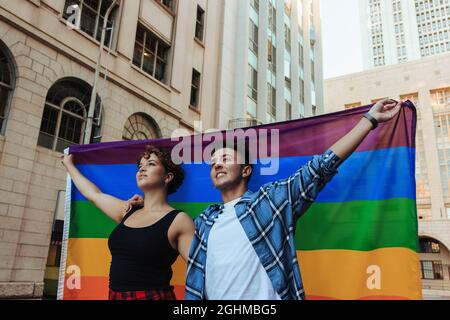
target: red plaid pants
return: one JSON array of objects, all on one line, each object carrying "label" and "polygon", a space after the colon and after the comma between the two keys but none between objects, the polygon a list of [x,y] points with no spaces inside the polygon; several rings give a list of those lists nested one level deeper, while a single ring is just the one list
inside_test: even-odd
[{"label": "red plaid pants", "polygon": [[175,294],[172,288],[168,289],[156,289],[145,291],[137,291],[119,292],[109,289],[109,300],[176,300]]}]

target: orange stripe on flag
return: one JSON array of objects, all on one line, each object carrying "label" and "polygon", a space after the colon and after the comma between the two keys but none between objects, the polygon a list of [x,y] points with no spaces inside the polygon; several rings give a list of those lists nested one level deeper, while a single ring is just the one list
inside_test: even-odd
[{"label": "orange stripe on flag", "polygon": [[80,267],[81,276],[86,277],[108,277],[111,260],[111,255],[108,246],[108,239],[100,238],[70,238],[68,242],[68,248],[67,267],[72,265]]},{"label": "orange stripe on flag", "polygon": [[183,259],[179,256],[175,263],[172,265],[173,275],[171,281],[171,285],[180,285],[184,286],[185,284],[187,266]]},{"label": "orange stripe on flag", "polygon": [[371,251],[337,250],[327,250],[297,251],[298,258],[304,283],[306,295],[311,298],[318,297],[328,297],[332,299],[354,300],[361,299],[389,299],[397,297],[414,300],[421,299],[421,290],[419,264],[419,257],[417,253],[405,248],[384,248]]}]

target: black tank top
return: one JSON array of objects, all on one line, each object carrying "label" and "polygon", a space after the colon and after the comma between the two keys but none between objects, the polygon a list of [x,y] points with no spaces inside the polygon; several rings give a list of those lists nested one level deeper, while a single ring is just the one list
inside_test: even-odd
[{"label": "black tank top", "polygon": [[136,228],[125,226],[124,223],[133,213],[143,207],[136,207],[127,213],[121,222],[112,232],[108,241],[108,245],[111,252],[112,258],[110,269],[109,286],[112,290],[121,292],[128,291],[145,291],[153,289],[165,289],[170,288],[170,282],[172,275],[171,265],[177,260],[178,252],[171,247],[168,238],[168,229],[179,212],[179,210],[173,210],[151,226]]}]

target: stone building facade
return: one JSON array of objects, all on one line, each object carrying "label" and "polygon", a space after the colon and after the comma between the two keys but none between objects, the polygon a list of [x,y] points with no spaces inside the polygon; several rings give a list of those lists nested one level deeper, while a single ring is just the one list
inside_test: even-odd
[{"label": "stone building facade", "polygon": [[[59,240],[56,232],[62,218],[66,174],[60,162],[61,152],[69,145],[82,142],[89,108],[89,103],[100,44],[101,24],[111,0],[0,0],[0,241],[0,298],[39,298],[43,296],[45,276],[54,280],[54,271],[48,268],[57,265]],[[116,5],[108,22],[101,66],[91,142],[164,137],[170,137],[175,129],[182,128],[194,132],[194,121],[202,121],[204,127],[214,128],[214,107],[216,97],[217,61],[219,42],[217,35],[220,29],[221,9],[219,1],[197,0],[192,1],[158,0],[120,0]]]}]

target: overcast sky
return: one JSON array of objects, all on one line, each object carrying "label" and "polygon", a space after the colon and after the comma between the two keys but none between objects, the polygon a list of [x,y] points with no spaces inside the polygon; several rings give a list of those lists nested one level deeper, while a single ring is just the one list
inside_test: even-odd
[{"label": "overcast sky", "polygon": [[358,0],[320,0],[321,8],[322,30],[324,70],[324,79],[351,73],[362,71],[361,39],[360,34],[359,15]]}]

